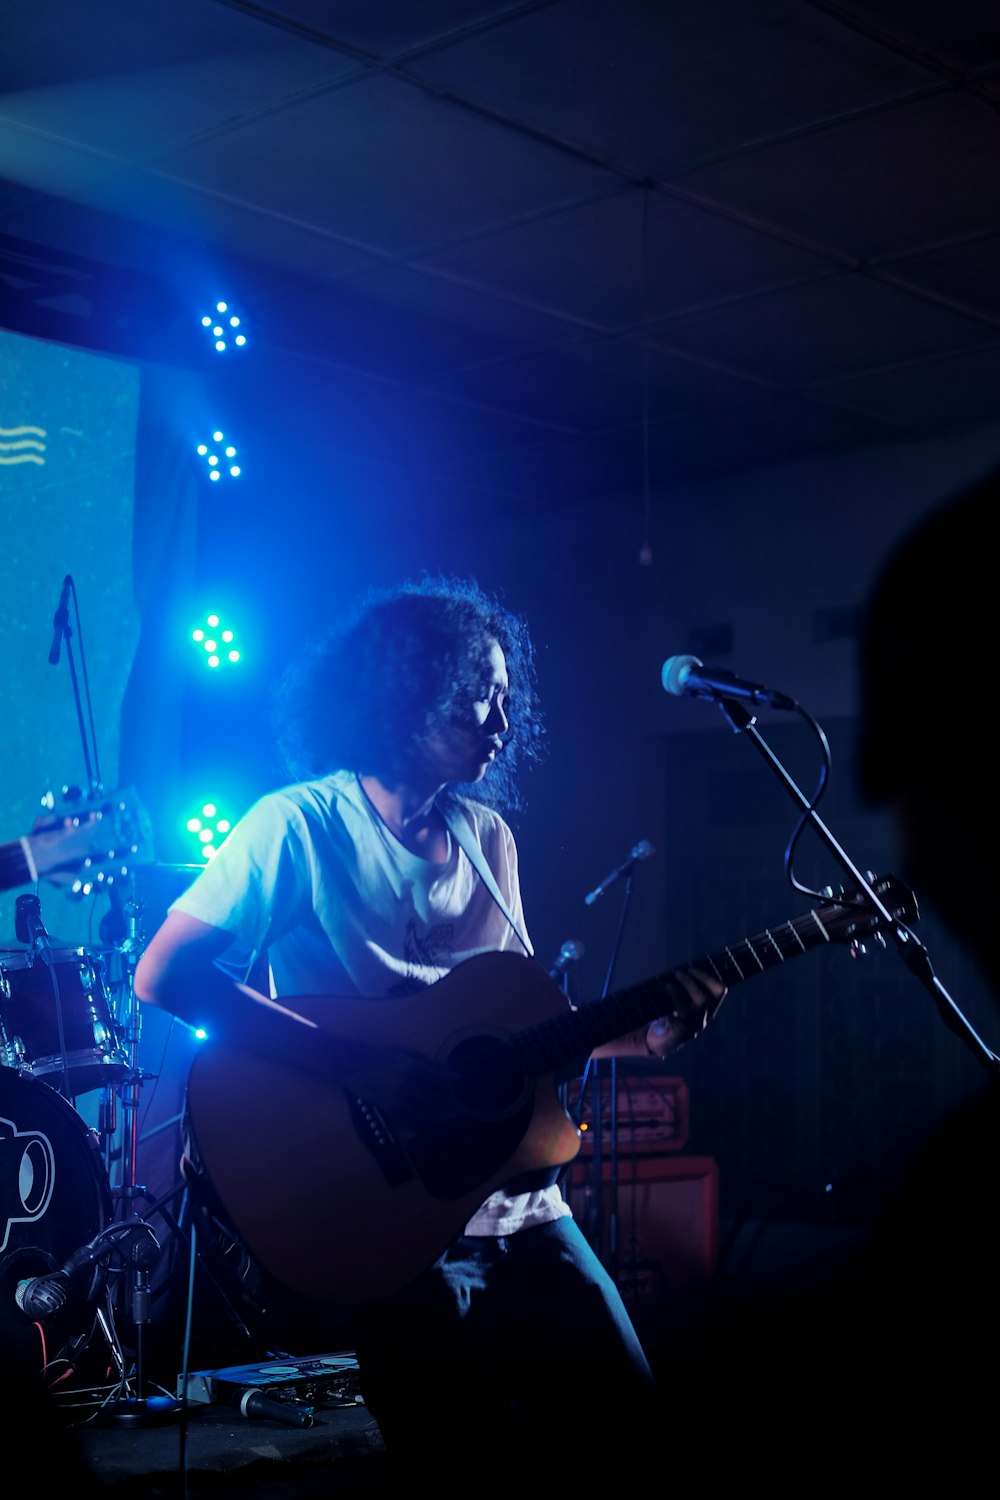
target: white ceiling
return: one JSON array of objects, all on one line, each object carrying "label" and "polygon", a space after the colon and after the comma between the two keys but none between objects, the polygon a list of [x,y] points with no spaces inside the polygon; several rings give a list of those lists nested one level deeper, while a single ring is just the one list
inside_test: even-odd
[{"label": "white ceiling", "polygon": [[1000,418],[1000,4],[978,0],[534,0],[506,4],[477,0],[34,0],[6,11],[0,70],[0,324],[146,354],[157,323],[178,329],[220,292],[231,293],[282,391],[294,377],[327,412],[333,392],[381,414],[375,440],[366,422],[346,423],[362,451],[445,484],[542,506],[891,441],[970,431]]}]

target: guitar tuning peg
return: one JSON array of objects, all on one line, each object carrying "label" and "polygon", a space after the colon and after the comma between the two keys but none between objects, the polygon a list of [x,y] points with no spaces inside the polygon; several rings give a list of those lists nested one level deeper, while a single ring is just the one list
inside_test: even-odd
[{"label": "guitar tuning peg", "polygon": [[869,946],[873,944],[880,949],[885,950],[886,946],[885,939],[881,931],[876,931],[867,934],[864,938],[853,938],[849,945],[849,952],[852,958],[865,958],[868,954]]},{"label": "guitar tuning peg", "polygon": [[61,793],[62,800],[67,803],[75,804],[81,801],[83,797],[83,793],[82,788],[74,784],[62,786]]}]

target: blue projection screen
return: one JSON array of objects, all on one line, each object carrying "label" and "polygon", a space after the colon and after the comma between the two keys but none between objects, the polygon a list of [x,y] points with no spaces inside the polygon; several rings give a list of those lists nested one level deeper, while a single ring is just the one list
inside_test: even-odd
[{"label": "blue projection screen", "polygon": [[[140,374],[139,366],[82,350],[0,330],[0,616],[3,644],[0,703],[0,843],[31,833],[45,794],[70,786],[80,787],[86,801],[98,784],[111,793],[117,787],[121,709],[140,626],[132,582],[133,513]],[[38,888],[44,925],[51,937],[71,945],[94,940],[106,903],[72,898],[64,888],[43,880]],[[53,622],[66,576],[70,576],[69,638],[61,642],[58,663],[49,662],[54,640]],[[14,900],[32,884],[0,892],[0,950],[15,945]]]}]

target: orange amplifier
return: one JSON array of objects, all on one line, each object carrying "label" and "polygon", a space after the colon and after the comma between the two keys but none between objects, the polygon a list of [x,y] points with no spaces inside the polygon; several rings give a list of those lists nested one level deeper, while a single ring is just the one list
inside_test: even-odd
[{"label": "orange amplifier", "polygon": [[[659,1156],[648,1154],[624,1159],[618,1164],[617,1181],[612,1181],[612,1163],[602,1158],[599,1185],[594,1179],[595,1159],[573,1161],[563,1190],[576,1220],[614,1276],[651,1358],[669,1371],[676,1361],[675,1333],[691,1328],[709,1311],[714,1295],[719,1252],[719,1166],[713,1158],[679,1155]],[[617,1228],[612,1233],[611,1212]]]},{"label": "orange amplifier", "polygon": [[[660,1154],[684,1150],[689,1132],[689,1104],[688,1087],[685,1079],[644,1069],[642,1064],[624,1063],[618,1060],[612,1073],[610,1062],[603,1060],[596,1086],[601,1093],[600,1132],[595,1129],[595,1088],[590,1086],[584,1098],[582,1112],[574,1111],[582,1132],[580,1155],[592,1155],[598,1133],[601,1156],[610,1155],[614,1127],[618,1152],[623,1155]],[[616,1123],[613,1117],[613,1101],[615,1105]]]}]

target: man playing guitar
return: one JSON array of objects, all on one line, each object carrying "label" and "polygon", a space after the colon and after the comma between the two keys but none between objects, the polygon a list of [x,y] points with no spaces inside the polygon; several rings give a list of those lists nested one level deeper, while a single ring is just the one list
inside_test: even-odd
[{"label": "man playing guitar", "polygon": [[[625,1424],[649,1394],[653,1376],[617,1289],[579,1229],[557,1185],[558,1170],[576,1152],[574,1129],[505,1038],[502,1008],[483,1020],[497,992],[544,1026],[568,1002],[532,958],[523,922],[514,838],[496,807],[517,807],[514,770],[539,752],[531,643],[523,622],[470,583],[447,578],[371,595],[286,678],[278,704],[279,735],[294,783],[263,797],[243,818],[213,861],[173,906],[141,957],[135,978],[138,997],[209,1028],[212,1043],[193,1068],[188,1100],[198,1149],[224,1205],[266,1267],[299,1291],[351,1306],[363,1394],[401,1475],[505,1489],[519,1472],[564,1478],[570,1471],[562,1444],[580,1413],[581,1379],[601,1388],[589,1428],[580,1438],[581,1478],[593,1478],[595,1462],[619,1454]],[[665,1056],[708,1024],[726,992],[721,981],[685,970],[664,989],[666,1014],[593,1048],[593,1055]],[[268,1127],[289,1110],[329,1169],[328,1183],[311,1181],[307,1220],[295,1221],[294,1160],[268,1143]],[[448,1406],[448,1439],[428,1420],[427,1401]],[[265,955],[269,994],[244,982]]]}]

